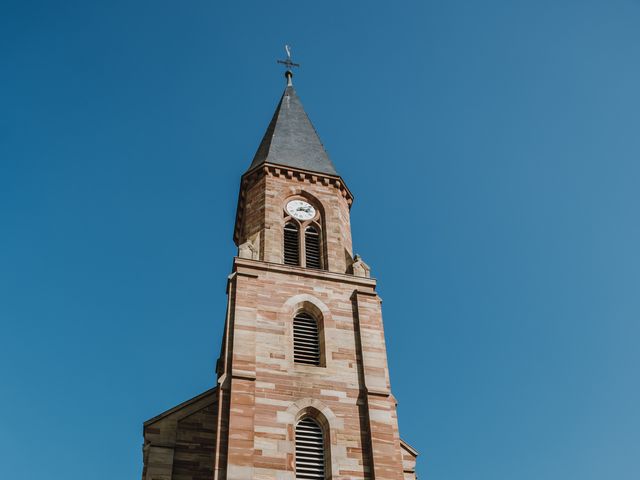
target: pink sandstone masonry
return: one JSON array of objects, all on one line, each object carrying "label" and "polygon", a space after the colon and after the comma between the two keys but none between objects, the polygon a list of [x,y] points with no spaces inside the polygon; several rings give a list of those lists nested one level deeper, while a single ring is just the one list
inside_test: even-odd
[{"label": "pink sandstone masonry", "polygon": [[[216,388],[145,423],[144,466],[143,480],[200,479],[215,480],[295,480],[295,424],[301,417],[309,415],[316,419],[326,434],[325,461],[326,479],[415,480],[416,451],[399,438],[396,401],[391,392],[380,300],[376,292],[376,281],[354,269],[349,212],[353,197],[339,177],[315,174],[267,164],[243,176],[234,238],[242,255],[235,258],[227,289],[228,303]],[[285,206],[288,199],[300,197],[311,203],[319,213],[325,269],[319,270],[283,264],[283,228],[287,217]],[[300,311],[310,312],[319,322],[322,366],[297,364],[293,356],[293,316]]]}]

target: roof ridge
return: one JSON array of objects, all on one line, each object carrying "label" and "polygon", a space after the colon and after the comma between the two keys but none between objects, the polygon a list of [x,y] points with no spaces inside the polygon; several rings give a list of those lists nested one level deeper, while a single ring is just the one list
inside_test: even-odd
[{"label": "roof ridge", "polygon": [[189,405],[194,403],[212,394],[219,388],[215,386],[189,399],[184,401],[177,405],[168,409],[153,417],[144,422],[143,424],[145,427],[154,423],[162,419],[171,414],[184,408]]}]

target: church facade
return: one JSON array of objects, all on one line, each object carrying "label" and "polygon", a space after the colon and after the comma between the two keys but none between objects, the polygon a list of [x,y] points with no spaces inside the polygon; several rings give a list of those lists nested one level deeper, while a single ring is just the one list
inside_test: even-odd
[{"label": "church facade", "polygon": [[288,83],[250,167],[241,179],[234,234],[238,251],[227,286],[228,303],[220,356],[216,366],[217,386],[153,418],[144,423],[143,480],[263,480],[328,479],[415,480],[416,451],[399,437],[396,401],[391,391],[380,303],[369,267],[353,253],[350,223],[351,193],[329,158],[292,85],[290,71],[286,73]]}]

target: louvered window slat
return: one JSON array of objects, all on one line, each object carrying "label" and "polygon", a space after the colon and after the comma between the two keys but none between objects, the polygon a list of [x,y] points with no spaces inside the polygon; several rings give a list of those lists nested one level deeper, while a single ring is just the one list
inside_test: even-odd
[{"label": "louvered window slat", "polygon": [[305,480],[325,480],[324,451],[323,432],[319,425],[312,418],[308,417],[299,421],[296,427],[296,479]]},{"label": "louvered window slat", "polygon": [[320,249],[320,236],[315,227],[311,226],[305,230],[305,246],[306,268],[322,269]]},{"label": "louvered window slat", "polygon": [[299,250],[299,232],[297,224],[290,222],[285,225],[284,230],[284,263],[288,265],[299,265],[300,261],[299,260],[300,255]]},{"label": "louvered window slat", "polygon": [[320,354],[318,326],[316,320],[310,315],[302,311],[294,317],[293,322],[294,344],[294,362],[299,363],[313,365],[320,365]]},{"label": "louvered window slat", "polygon": [[301,338],[306,338],[314,342],[317,337],[318,333],[317,330],[305,330],[301,328],[299,328],[296,333]]}]

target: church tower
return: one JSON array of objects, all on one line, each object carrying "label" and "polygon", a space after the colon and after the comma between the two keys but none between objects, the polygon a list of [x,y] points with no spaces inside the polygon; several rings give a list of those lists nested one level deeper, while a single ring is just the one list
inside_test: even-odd
[{"label": "church tower", "polygon": [[416,451],[399,438],[395,398],[391,392],[381,311],[381,302],[368,266],[353,254],[349,211],[354,198],[328,156],[293,87],[291,70],[286,70],[287,85],[250,166],[241,179],[234,234],[238,251],[227,286],[228,304],[220,357],[216,365],[217,382],[214,388],[144,423],[143,480],[248,480],[341,479],[402,480],[415,479]]}]

